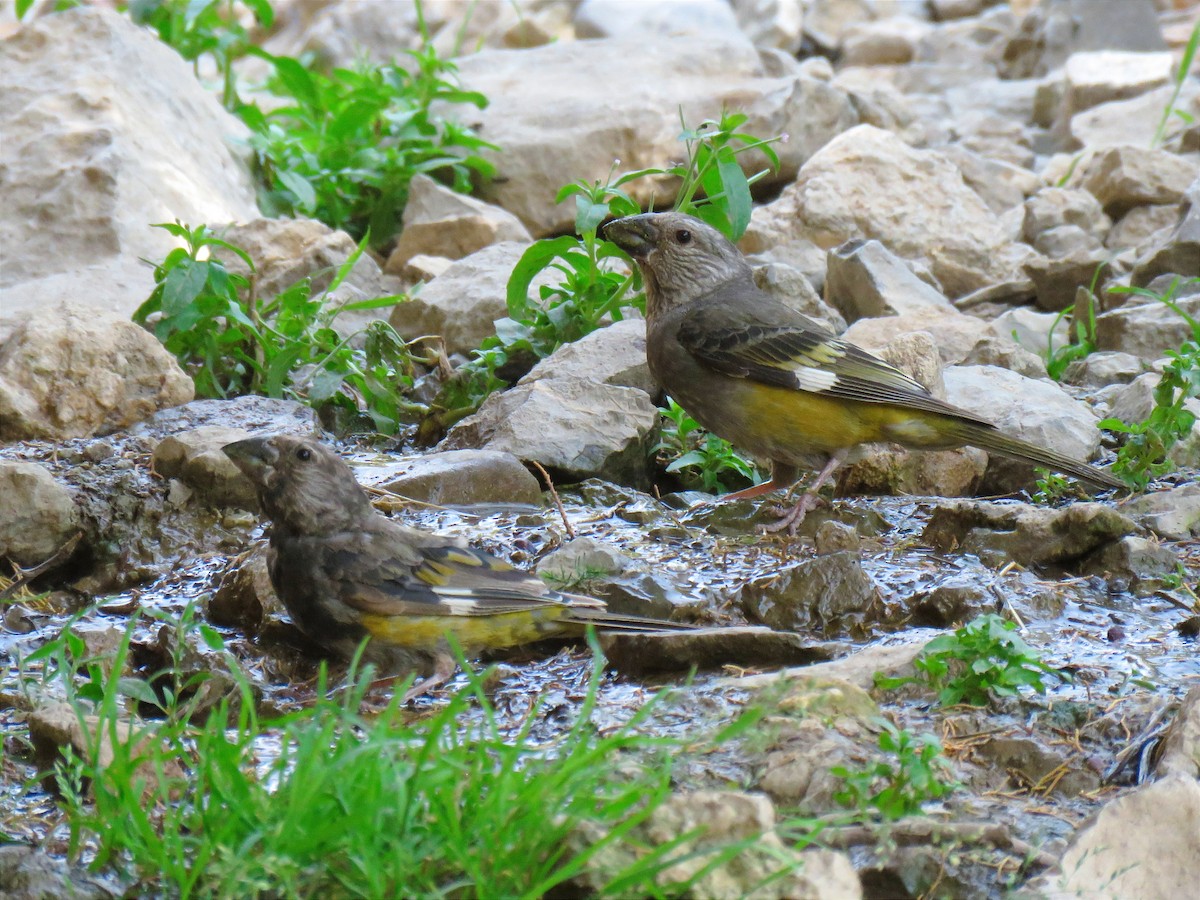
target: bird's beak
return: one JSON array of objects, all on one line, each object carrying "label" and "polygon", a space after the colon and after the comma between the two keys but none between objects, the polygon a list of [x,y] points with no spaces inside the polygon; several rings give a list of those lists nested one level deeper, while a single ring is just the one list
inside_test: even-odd
[{"label": "bird's beak", "polygon": [[268,438],[250,438],[225,445],[222,450],[244,474],[257,484],[263,481],[278,460],[279,452]]},{"label": "bird's beak", "polygon": [[617,219],[604,226],[603,236],[638,261],[644,261],[657,246],[658,238],[658,228],[654,221],[654,214],[641,214]]}]

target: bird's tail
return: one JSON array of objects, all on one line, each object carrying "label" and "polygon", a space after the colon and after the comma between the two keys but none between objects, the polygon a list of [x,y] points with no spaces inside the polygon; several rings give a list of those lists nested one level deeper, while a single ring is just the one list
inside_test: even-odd
[{"label": "bird's tail", "polygon": [[693,630],[699,626],[689,624],[638,616],[613,613],[598,605],[596,599],[579,595],[563,594],[561,595],[572,602],[567,620],[581,624],[590,624],[601,630],[612,630],[634,632],[669,632]]},{"label": "bird's tail", "polygon": [[961,421],[955,424],[954,434],[965,443],[970,444],[986,451],[1049,468],[1104,488],[1127,488],[1126,484],[1107,472],[1078,460],[1006,435],[998,430],[969,422]]}]

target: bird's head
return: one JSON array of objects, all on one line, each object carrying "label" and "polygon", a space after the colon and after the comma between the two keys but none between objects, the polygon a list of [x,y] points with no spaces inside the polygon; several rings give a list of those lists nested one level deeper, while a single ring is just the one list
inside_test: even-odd
[{"label": "bird's head", "polygon": [[719,231],[697,218],[677,212],[636,214],[612,221],[604,227],[603,235],[631,256],[639,265],[647,286],[647,317],[651,318],[672,308],[695,300],[729,281],[751,275],[751,269],[738,249]]},{"label": "bird's head", "polygon": [[264,512],[278,529],[297,535],[324,534],[348,529],[374,513],[369,500],[346,463],[329,448],[315,440],[287,435],[246,439],[223,446],[223,451],[254,485]]}]

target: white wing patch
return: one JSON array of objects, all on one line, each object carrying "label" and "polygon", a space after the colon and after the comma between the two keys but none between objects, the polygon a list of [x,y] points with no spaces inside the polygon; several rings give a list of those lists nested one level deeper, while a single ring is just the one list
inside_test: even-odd
[{"label": "white wing patch", "polygon": [[792,369],[798,388],[805,391],[818,393],[828,391],[837,383],[838,377],[836,373],[827,369],[817,368],[800,364]]}]

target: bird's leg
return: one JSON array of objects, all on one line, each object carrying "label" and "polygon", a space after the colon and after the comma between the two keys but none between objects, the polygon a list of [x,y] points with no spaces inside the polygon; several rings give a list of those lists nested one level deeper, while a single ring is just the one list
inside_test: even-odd
[{"label": "bird's leg", "polygon": [[407,704],[418,697],[449,681],[455,673],[457,666],[453,658],[444,653],[438,653],[433,673],[427,678],[414,682],[402,699],[402,704]]},{"label": "bird's leg", "polygon": [[795,505],[789,510],[784,511],[782,516],[776,523],[760,526],[763,531],[768,533],[787,530],[789,534],[794,536],[808,513],[819,504],[818,492],[845,460],[849,450],[841,450],[831,454],[826,464],[813,482],[801,496]]},{"label": "bird's leg", "polygon": [[755,498],[775,490],[788,488],[795,483],[798,477],[798,472],[795,467],[779,462],[772,462],[771,476],[770,480],[746,489],[724,495],[720,498],[722,502],[726,501]]}]

